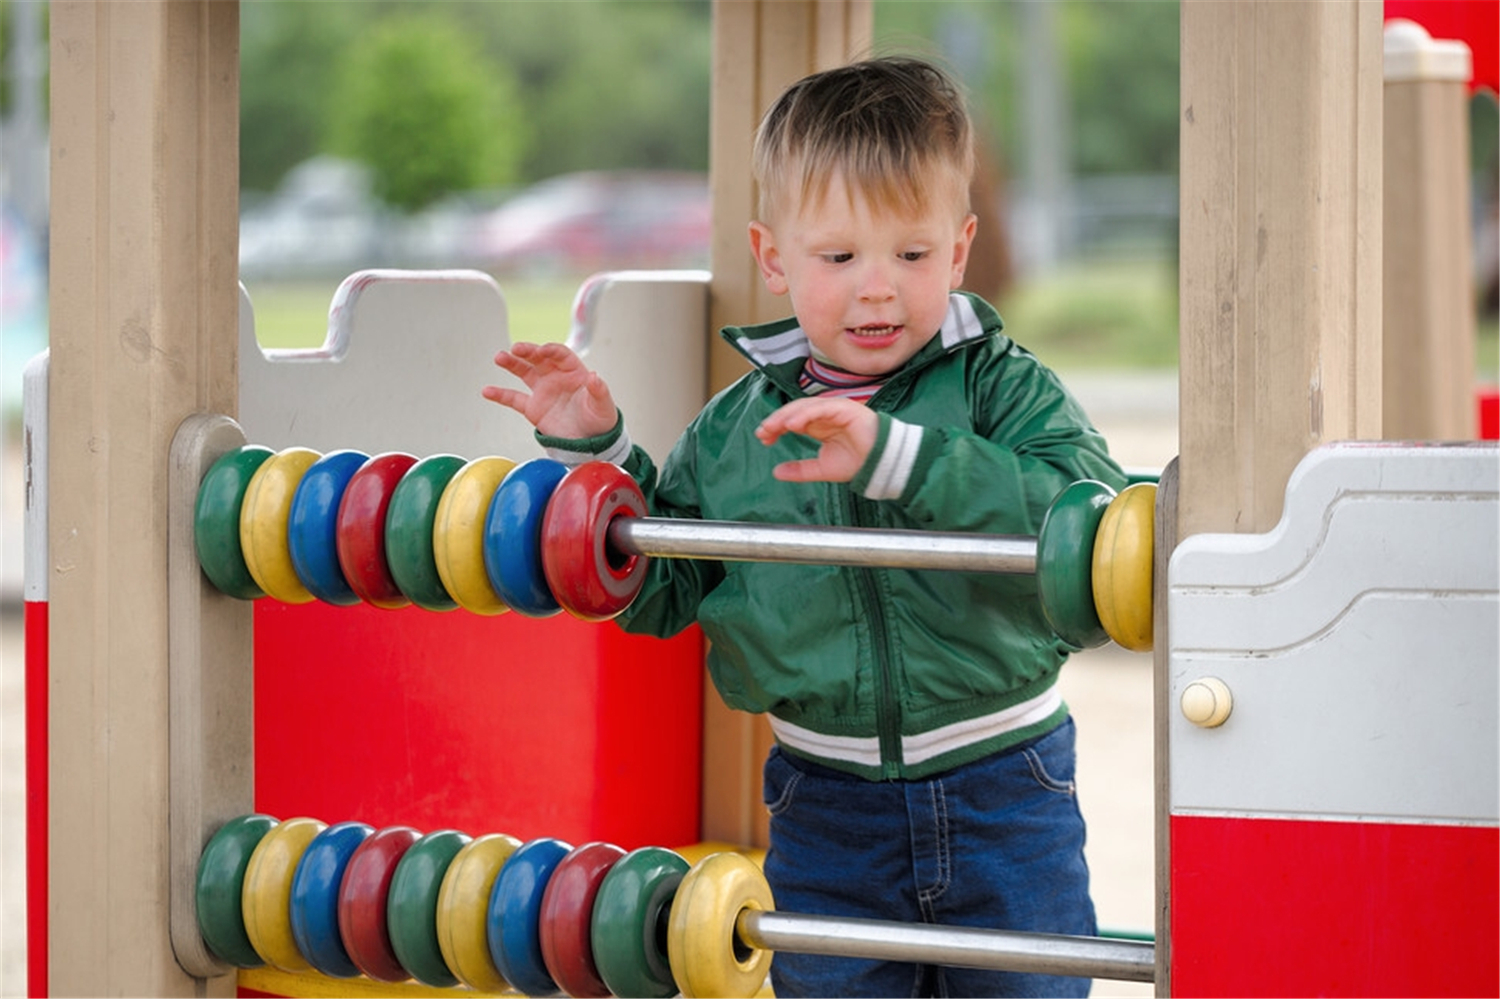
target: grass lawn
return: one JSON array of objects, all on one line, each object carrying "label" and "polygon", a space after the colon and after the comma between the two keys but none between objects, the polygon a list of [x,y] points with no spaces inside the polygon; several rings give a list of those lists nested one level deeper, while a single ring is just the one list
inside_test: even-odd
[{"label": "grass lawn", "polygon": [[[264,348],[308,348],[321,346],[327,333],[329,306],[338,282],[330,280],[322,283],[306,282],[247,285],[255,313],[257,338]],[[570,277],[544,281],[531,281],[502,284],[512,338],[518,340],[548,341],[565,339],[570,321],[573,298],[582,279]]]},{"label": "grass lawn", "polygon": [[[1041,279],[1022,284],[997,305],[1012,336],[1050,365],[1062,369],[1172,369],[1177,363],[1177,274],[1172,261],[1113,261],[1071,265]],[[337,282],[278,283],[250,287],[259,341],[266,347],[316,347],[325,340],[328,306]],[[502,282],[513,339],[538,341],[561,340],[566,337],[575,293],[583,276]],[[1481,382],[1500,382],[1500,334],[1494,316],[1480,323],[1476,348],[1478,377]]]}]

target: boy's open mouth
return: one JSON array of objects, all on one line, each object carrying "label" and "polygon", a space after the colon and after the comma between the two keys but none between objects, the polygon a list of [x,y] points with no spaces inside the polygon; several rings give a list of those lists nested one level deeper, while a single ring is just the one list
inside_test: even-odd
[{"label": "boy's open mouth", "polygon": [[854,337],[877,339],[892,336],[899,332],[900,327],[891,325],[869,326],[851,328],[847,331]]}]

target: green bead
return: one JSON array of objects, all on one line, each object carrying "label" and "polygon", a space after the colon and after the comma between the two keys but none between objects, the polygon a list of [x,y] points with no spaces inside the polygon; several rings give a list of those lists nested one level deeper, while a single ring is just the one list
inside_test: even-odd
[{"label": "green bead", "polygon": [[437,907],[442,881],[454,857],[472,837],[454,830],[442,830],[422,836],[403,854],[392,876],[387,896],[387,927],[392,947],[400,964],[418,981],[429,986],[445,988],[457,985],[458,981],[444,959],[437,933]]},{"label": "green bead", "polygon": [[681,881],[691,866],[681,855],[660,847],[644,847],[626,854],[608,871],[596,895],[591,920],[591,949],[600,977],[615,995],[660,999],[679,993],[668,962],[666,935],[671,902]]},{"label": "green bead", "polygon": [[1115,493],[1108,485],[1092,480],[1081,480],[1066,487],[1052,503],[1043,521],[1037,540],[1036,579],[1043,615],[1058,636],[1073,646],[1085,649],[1104,644],[1109,638],[1101,624],[1094,604],[1092,582],[1093,549],[1100,522]]},{"label": "green bead", "polygon": [[216,588],[230,596],[242,599],[255,599],[265,595],[250,573],[245,560],[240,537],[240,512],[248,486],[256,471],[274,453],[269,447],[246,445],[228,452],[215,461],[205,474],[199,487],[194,514],[195,547],[202,570]]},{"label": "green bead", "polygon": [[242,894],[245,877],[252,853],[263,838],[278,822],[273,817],[261,814],[251,814],[231,819],[213,835],[200,856],[195,885],[195,905],[200,932],[210,951],[223,961],[235,967],[252,968],[262,966],[264,961],[251,944],[243,917]]},{"label": "green bead", "polygon": [[443,584],[436,564],[434,542],[434,527],[438,509],[444,490],[466,461],[454,455],[437,455],[421,459],[404,474],[392,493],[386,515],[385,536],[386,557],[392,578],[401,592],[417,606],[434,611],[452,610],[458,606]]}]

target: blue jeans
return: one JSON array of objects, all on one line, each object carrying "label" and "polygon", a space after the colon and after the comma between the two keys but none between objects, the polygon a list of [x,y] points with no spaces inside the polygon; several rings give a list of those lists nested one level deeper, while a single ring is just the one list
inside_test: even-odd
[{"label": "blue jeans", "polygon": [[[778,909],[791,912],[1093,936],[1097,931],[1084,854],[1085,830],[1074,787],[1074,726],[1071,719],[1036,740],[926,780],[873,782],[816,765],[774,747],[765,765],[764,796],[772,817],[765,870]],[[795,996],[1087,996],[1091,982],[1085,978],[923,966],[887,961],[782,953],[772,959],[772,983],[778,999]]]}]

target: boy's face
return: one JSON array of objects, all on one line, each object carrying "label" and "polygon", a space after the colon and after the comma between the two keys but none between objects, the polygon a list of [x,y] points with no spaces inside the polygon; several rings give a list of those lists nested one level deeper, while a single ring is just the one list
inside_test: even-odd
[{"label": "boy's face", "polygon": [[937,333],[946,315],[949,293],[961,284],[976,225],[975,217],[958,209],[960,192],[931,191],[926,209],[912,216],[872,204],[861,192],[851,197],[841,177],[834,176],[820,201],[804,204],[793,198],[769,222],[751,222],[750,243],[767,287],[774,295],[789,294],[793,310],[815,349],[842,369],[861,374],[882,375],[900,368]]}]

